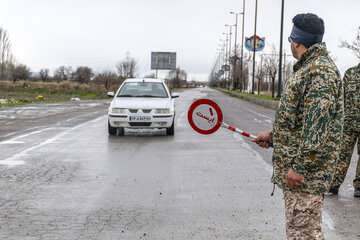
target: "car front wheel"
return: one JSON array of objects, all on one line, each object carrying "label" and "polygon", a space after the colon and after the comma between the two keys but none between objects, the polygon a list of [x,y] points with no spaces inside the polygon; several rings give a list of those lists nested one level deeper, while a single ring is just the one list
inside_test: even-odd
[{"label": "car front wheel", "polygon": [[118,135],[119,136],[124,136],[124,132],[125,132],[123,127],[121,127],[117,128],[118,133],[117,131]]},{"label": "car front wheel", "polygon": [[172,136],[174,136],[175,131],[174,122],[174,120],[170,128],[167,128],[166,131],[167,135]]},{"label": "car front wheel", "polygon": [[115,128],[110,125],[110,123],[108,123],[108,131],[109,135],[116,135],[117,131],[117,128]]}]

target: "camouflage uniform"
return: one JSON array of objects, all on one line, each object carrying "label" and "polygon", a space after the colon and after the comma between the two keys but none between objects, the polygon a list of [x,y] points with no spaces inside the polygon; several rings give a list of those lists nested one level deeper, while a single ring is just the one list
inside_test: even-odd
[{"label": "camouflage uniform", "polygon": [[355,188],[360,188],[360,144],[359,140],[360,134],[360,64],[357,66],[349,69],[345,74],[343,82],[344,82],[344,101],[345,105],[344,108],[344,130],[342,150],[341,151],[336,173],[332,186],[337,188],[342,184],[346,176],[351,160],[355,144],[357,141],[357,146],[359,158],[357,166],[356,175],[355,179],[353,183]]},{"label": "camouflage uniform", "polygon": [[[287,82],[277,111],[272,133],[272,139],[274,148],[273,157],[274,172],[272,181],[284,190],[287,223],[297,221],[298,215],[302,213],[304,222],[300,225],[287,229],[288,239],[323,239],[315,236],[322,236],[321,229],[321,218],[316,217],[321,210],[322,203],[315,205],[308,204],[315,199],[323,202],[323,193],[327,192],[332,181],[336,166],[336,162],[339,156],[342,133],[343,119],[343,87],[339,71],[330,57],[324,43],[312,45],[308,50],[294,66],[294,75]],[[293,188],[288,187],[285,181],[289,168],[304,176],[304,181],[299,187]],[[305,207],[299,212],[292,203],[292,199],[298,199],[299,204]],[[299,238],[295,236],[305,236],[313,234],[311,238]],[[317,230],[310,233],[308,227]],[[308,209],[312,206],[318,209]],[[319,228],[321,235],[317,232]]]},{"label": "camouflage uniform", "polygon": [[288,240],[303,240],[307,239],[312,240],[320,240],[324,239],[321,227],[321,221],[322,217],[321,210],[323,206],[323,196],[307,194],[308,193],[294,193],[289,191],[285,191],[284,194],[285,205],[286,225],[286,233],[288,237]]}]

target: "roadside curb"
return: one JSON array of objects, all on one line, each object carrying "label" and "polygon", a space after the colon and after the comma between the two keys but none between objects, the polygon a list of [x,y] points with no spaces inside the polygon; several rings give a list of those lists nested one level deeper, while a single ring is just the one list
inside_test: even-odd
[{"label": "roadside curb", "polygon": [[247,96],[245,96],[228,91],[223,89],[217,88],[214,89],[233,97],[238,98],[252,103],[268,108],[275,110],[277,110],[279,103],[279,101],[273,100],[269,100],[259,99],[255,97]]}]

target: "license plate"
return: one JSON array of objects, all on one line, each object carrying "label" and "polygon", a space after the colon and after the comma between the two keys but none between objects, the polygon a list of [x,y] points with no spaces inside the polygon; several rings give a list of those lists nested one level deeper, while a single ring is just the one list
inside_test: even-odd
[{"label": "license plate", "polygon": [[130,121],[135,122],[144,122],[151,121],[151,117],[149,116],[130,116],[129,119]]}]

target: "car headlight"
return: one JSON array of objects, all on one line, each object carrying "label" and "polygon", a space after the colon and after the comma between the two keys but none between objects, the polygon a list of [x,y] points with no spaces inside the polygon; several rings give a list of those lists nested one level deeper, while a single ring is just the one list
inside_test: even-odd
[{"label": "car headlight", "polygon": [[170,109],[166,108],[168,109],[156,109],[155,112],[157,114],[170,114],[171,110],[170,112]]},{"label": "car headlight", "polygon": [[111,113],[114,114],[125,114],[126,113],[126,109],[124,108],[111,108]]}]

